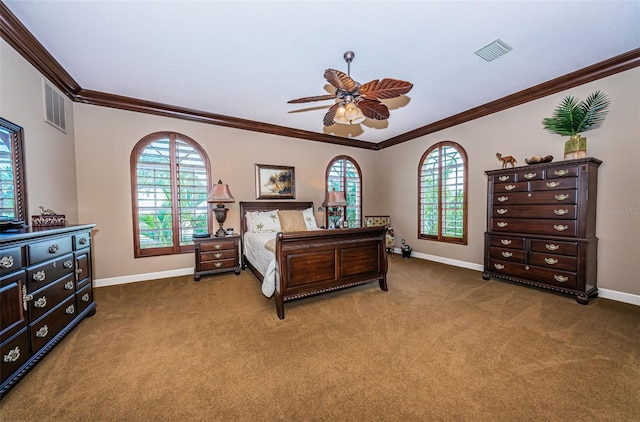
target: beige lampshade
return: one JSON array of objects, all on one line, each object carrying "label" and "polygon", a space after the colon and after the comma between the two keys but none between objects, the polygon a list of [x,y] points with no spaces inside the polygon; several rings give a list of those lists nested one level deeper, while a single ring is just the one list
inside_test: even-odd
[{"label": "beige lampshade", "polygon": [[208,197],[207,201],[217,203],[230,203],[235,202],[235,199],[231,193],[228,184],[223,184],[220,179],[217,184],[213,185]]},{"label": "beige lampshade", "polygon": [[340,191],[335,191],[335,189],[328,193],[323,204],[324,207],[329,207],[346,206],[347,204],[344,192]]}]

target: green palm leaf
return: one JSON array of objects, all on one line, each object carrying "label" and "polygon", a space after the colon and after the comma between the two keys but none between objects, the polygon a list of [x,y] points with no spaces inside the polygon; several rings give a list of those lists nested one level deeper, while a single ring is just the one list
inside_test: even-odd
[{"label": "green palm leaf", "polygon": [[543,126],[547,131],[564,136],[568,136],[577,135],[583,132],[599,128],[608,113],[607,109],[610,104],[610,101],[605,94],[599,90],[592,94],[584,101],[580,102],[576,97],[568,96],[562,100],[562,101],[554,111],[552,117],[543,119]]}]

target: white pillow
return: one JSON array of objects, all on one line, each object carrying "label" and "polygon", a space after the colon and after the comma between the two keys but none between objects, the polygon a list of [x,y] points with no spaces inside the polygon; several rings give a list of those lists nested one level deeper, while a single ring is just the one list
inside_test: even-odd
[{"label": "white pillow", "polygon": [[280,223],[278,215],[278,210],[276,210],[261,212],[255,212],[247,213],[247,219],[249,230],[255,233],[273,232],[277,232],[281,231]]},{"label": "white pillow", "polygon": [[303,217],[305,224],[307,230],[313,230],[318,229],[314,211],[312,207],[307,209],[303,210]]}]

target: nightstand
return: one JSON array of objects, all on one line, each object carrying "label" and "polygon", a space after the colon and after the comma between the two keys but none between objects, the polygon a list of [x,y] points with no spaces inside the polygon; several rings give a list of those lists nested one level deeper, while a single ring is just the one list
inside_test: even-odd
[{"label": "nightstand", "polygon": [[241,273],[240,258],[240,236],[236,234],[223,237],[195,238],[193,239],[195,246],[195,258],[194,279],[198,282],[203,275],[212,275],[229,272],[233,272],[237,275]]}]

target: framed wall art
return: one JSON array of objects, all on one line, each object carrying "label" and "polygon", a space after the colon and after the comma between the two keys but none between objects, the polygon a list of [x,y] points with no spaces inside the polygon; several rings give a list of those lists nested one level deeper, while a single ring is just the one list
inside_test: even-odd
[{"label": "framed wall art", "polygon": [[295,199],[295,168],[286,166],[255,164],[256,191],[256,199]]}]

